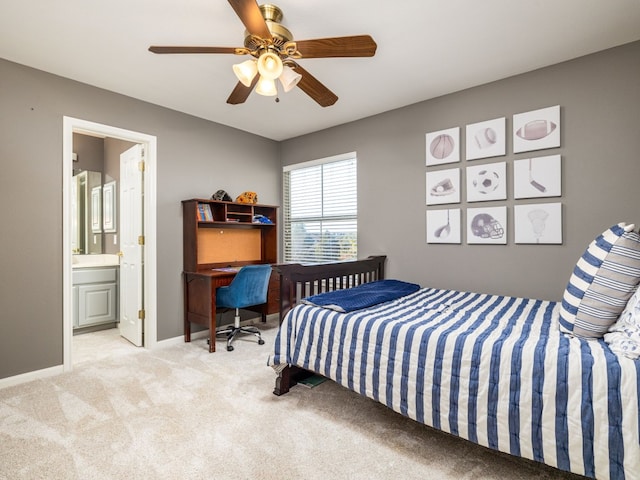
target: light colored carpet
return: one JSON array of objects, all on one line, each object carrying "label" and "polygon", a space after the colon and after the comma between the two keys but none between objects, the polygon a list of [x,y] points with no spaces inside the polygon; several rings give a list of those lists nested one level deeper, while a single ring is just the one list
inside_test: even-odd
[{"label": "light colored carpet", "polygon": [[78,341],[77,361],[73,372],[0,390],[0,479],[258,479],[273,480],[308,479],[403,479],[519,479],[582,479],[539,464],[497,453],[413,422],[379,404],[328,381],[312,389],[296,385],[289,394],[279,397],[272,395],[275,375],[266,363],[278,323],[272,320],[260,326],[267,344],[259,347],[252,336],[235,341],[236,350],[228,353],[219,339],[217,352],[209,355],[205,339],[146,352],[116,341],[116,348],[90,346],[84,354]]}]

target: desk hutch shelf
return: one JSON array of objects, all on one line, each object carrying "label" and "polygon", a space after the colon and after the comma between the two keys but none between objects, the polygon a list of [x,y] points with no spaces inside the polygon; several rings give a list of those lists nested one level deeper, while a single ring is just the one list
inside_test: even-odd
[{"label": "desk hutch shelf", "polygon": [[[183,270],[190,272],[214,268],[261,263],[277,264],[277,206],[251,204],[243,204],[202,199],[183,200]],[[253,220],[258,214],[271,220],[271,224],[260,223]],[[203,210],[211,213],[211,217],[202,215]]]},{"label": "desk hutch shelf", "polygon": [[[215,351],[215,289],[220,286],[229,285],[235,273],[218,270],[252,264],[277,264],[277,206],[235,203],[196,198],[182,201],[183,209],[183,268],[185,303],[184,309],[185,341],[190,341],[190,327],[192,323],[208,326],[210,331],[210,351]],[[279,309],[279,277],[273,273],[269,285],[268,300],[266,304],[250,309],[260,312],[264,322],[267,314],[277,313]],[[272,223],[263,223],[256,220],[257,215],[267,218]]]}]

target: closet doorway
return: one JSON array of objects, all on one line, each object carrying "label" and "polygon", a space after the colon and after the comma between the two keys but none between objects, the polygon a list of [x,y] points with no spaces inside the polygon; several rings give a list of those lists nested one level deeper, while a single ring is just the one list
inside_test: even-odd
[{"label": "closet doorway", "polygon": [[[73,285],[73,261],[100,261],[105,257],[112,257],[116,254],[123,255],[123,233],[119,225],[138,225],[140,246],[136,264],[140,271],[135,275],[128,274],[126,284],[119,282],[125,290],[123,297],[129,310],[135,305],[139,333],[135,341],[129,335],[131,330],[121,332],[134,344],[141,345],[145,348],[153,348],[157,341],[156,256],[156,138],[146,134],[64,116],[63,127],[63,317],[63,367],[65,372],[73,369],[74,311],[82,301],[78,299],[78,286]],[[74,140],[89,138],[127,146],[132,145],[142,153],[144,162],[141,166],[140,187],[135,190],[135,200],[127,193],[128,202],[139,205],[141,209],[137,213],[122,204],[122,199],[115,203],[116,207],[110,210],[108,204],[97,206],[95,201],[86,207],[87,225],[79,225],[76,200],[78,194],[73,166],[79,163],[74,161]],[[131,172],[122,171],[122,165],[117,165],[115,174],[112,165],[109,180],[115,175],[118,181],[102,181],[102,187],[110,186],[110,194],[99,195],[100,188],[94,188],[94,196],[89,191],[86,196],[106,200],[114,195],[114,185],[126,184]],[[100,301],[103,294],[105,305],[110,299],[105,287],[104,291],[90,292]],[[127,310],[126,317],[131,324],[131,312]],[[96,220],[96,213],[106,215]],[[117,308],[122,312],[120,298]],[[79,235],[78,228],[86,230]],[[78,252],[90,254],[77,256]],[[137,284],[133,285],[132,278],[136,279]],[[127,261],[125,266],[129,267],[131,262]]]}]

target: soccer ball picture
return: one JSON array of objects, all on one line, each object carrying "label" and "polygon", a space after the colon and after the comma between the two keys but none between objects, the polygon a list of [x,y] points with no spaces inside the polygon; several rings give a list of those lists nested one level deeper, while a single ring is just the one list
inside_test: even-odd
[{"label": "soccer ball picture", "polygon": [[485,195],[490,193],[496,190],[500,183],[500,177],[495,171],[483,169],[479,171],[475,177],[472,182],[473,187],[480,193]]}]

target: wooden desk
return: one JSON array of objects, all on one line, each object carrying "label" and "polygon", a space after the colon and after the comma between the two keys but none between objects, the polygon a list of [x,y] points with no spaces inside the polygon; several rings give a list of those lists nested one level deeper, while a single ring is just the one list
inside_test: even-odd
[{"label": "wooden desk", "polygon": [[[195,272],[183,272],[184,286],[184,332],[185,342],[191,342],[191,324],[196,323],[209,328],[209,352],[215,352],[216,338],[216,288],[230,284],[237,273],[212,269]],[[269,284],[267,303],[246,309],[260,312],[265,323],[267,314],[277,313],[279,309],[279,276],[273,272]]]},{"label": "wooden desk", "polygon": [[225,286],[230,284],[235,276],[235,272],[210,271],[206,272],[184,272],[184,332],[185,342],[191,342],[191,322],[209,327],[209,352],[214,352],[216,343],[216,289],[221,286]]}]

